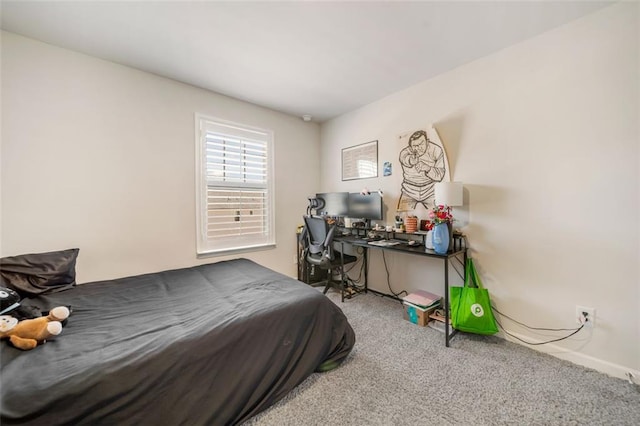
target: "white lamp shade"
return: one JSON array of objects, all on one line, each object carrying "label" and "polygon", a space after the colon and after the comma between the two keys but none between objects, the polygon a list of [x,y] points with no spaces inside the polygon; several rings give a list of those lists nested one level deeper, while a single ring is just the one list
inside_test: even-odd
[{"label": "white lamp shade", "polygon": [[460,182],[440,182],[435,184],[435,201],[436,205],[459,206],[463,206],[463,184]]}]

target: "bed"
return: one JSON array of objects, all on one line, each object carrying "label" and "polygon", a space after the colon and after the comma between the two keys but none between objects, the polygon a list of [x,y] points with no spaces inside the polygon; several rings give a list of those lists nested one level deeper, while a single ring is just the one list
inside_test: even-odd
[{"label": "bed", "polygon": [[74,286],[58,292],[48,292],[24,301],[46,310],[58,306],[71,306],[72,312],[60,336],[24,353],[2,341],[0,346],[1,376],[1,424],[44,424],[193,425],[238,424],[269,407],[315,371],[325,371],[337,367],[350,352],[355,342],[354,332],[340,308],[315,289],[245,258],[187,268]]}]

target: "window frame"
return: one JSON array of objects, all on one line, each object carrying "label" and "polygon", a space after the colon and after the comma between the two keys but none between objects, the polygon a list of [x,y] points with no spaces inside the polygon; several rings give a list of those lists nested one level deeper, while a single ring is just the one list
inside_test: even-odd
[{"label": "window frame", "polygon": [[[196,256],[204,257],[262,250],[274,248],[276,244],[275,215],[275,190],[274,131],[197,113],[195,113],[195,136],[196,165],[195,169],[196,205]],[[207,142],[206,137],[208,133],[224,134],[241,139],[246,139],[253,134],[253,139],[263,140],[266,144],[266,185],[264,185],[267,218],[265,223],[266,233],[261,237],[256,238],[248,235],[217,239],[207,236],[208,226],[207,208],[208,204],[208,191],[210,187],[219,189],[230,188],[241,190],[255,190],[258,185],[244,183],[219,181],[215,182],[209,182],[207,174],[206,154]]]}]

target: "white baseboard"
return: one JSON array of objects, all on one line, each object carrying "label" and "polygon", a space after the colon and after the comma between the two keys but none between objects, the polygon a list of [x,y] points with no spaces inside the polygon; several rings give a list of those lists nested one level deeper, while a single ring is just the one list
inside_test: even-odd
[{"label": "white baseboard", "polygon": [[[511,342],[517,343],[543,353],[546,353],[558,358],[598,371],[613,377],[629,380],[627,373],[631,373],[635,378],[635,383],[640,385],[640,371],[617,364],[606,361],[566,348],[554,344],[536,345],[527,345],[510,336],[503,332],[498,335]],[[515,336],[534,343],[538,343],[542,341],[538,339],[507,330],[511,334]]]}]

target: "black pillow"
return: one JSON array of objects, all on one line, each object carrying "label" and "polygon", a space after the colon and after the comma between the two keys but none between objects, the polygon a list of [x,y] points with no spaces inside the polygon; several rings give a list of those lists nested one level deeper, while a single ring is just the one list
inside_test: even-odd
[{"label": "black pillow", "polygon": [[34,296],[40,294],[62,291],[75,285],[76,274],[75,269],[76,260],[79,252],[78,248],[66,250],[32,254],[27,254],[10,257],[0,258],[0,275],[4,286],[12,289],[19,293],[21,297]]}]

